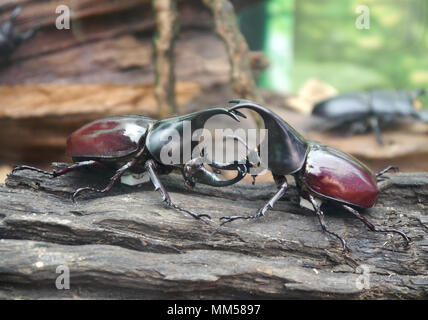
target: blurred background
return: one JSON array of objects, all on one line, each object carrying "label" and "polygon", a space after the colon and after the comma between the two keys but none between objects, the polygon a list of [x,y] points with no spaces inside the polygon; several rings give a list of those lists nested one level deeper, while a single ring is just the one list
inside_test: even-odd
[{"label": "blurred background", "polygon": [[[176,108],[169,112],[182,114],[214,106],[223,106],[232,98],[241,97],[240,84],[230,77],[233,67],[242,68],[242,74],[253,77],[255,85],[245,97],[256,99],[278,113],[306,137],[330,144],[356,156],[376,171],[394,163],[403,171],[428,171],[428,125],[411,120],[384,132],[385,145],[379,145],[371,132],[357,135],[344,135],[312,130],[315,123],[310,114],[315,103],[344,93],[377,89],[406,90],[428,87],[428,0],[315,0],[217,1],[223,4],[232,3],[235,15],[228,15],[239,28],[248,46],[238,48],[244,62],[248,61],[249,71],[229,58],[234,47],[216,31],[220,19],[207,4],[209,0],[176,1],[177,33],[173,48],[174,96]],[[0,183],[15,164],[28,164],[47,169],[52,161],[72,161],[65,156],[65,138],[81,125],[98,118],[119,114],[139,114],[159,118],[160,102],[154,91],[159,74],[154,62],[157,54],[152,42],[161,29],[151,0],[12,0],[1,0],[0,5],[0,25],[4,24],[18,5],[22,5],[22,11],[13,23],[17,30],[25,31],[39,25],[37,33],[10,53],[0,67]],[[57,12],[58,7],[66,5],[70,10],[70,28],[58,29],[57,21],[63,11]],[[428,107],[428,98],[420,97],[414,107],[420,110]]]},{"label": "blurred background", "polygon": [[[264,50],[270,62],[270,66],[259,80],[259,86],[295,94],[309,78],[315,77],[333,86],[340,92],[344,92],[380,88],[402,89],[419,88],[426,88],[428,83],[428,60],[426,56],[428,45],[428,0],[405,1],[401,0],[369,0],[365,1],[353,0],[304,0],[300,1],[270,0],[243,9],[239,16],[241,28],[252,50]],[[356,25],[357,19],[361,14],[356,12],[359,6],[366,6],[369,10],[367,25],[368,29],[358,29]]]}]

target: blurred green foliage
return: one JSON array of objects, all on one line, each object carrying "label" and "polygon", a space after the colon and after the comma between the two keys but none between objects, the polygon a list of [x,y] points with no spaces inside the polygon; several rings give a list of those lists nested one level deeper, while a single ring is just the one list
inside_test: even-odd
[{"label": "blurred green foliage", "polygon": [[[402,89],[423,87],[428,88],[428,60],[427,56],[428,42],[428,1],[424,0],[405,1],[401,0],[298,0],[295,4],[295,16],[294,49],[295,57],[291,77],[294,91],[299,88],[306,79],[315,76],[333,85],[341,91],[369,89],[376,87]],[[361,13],[356,12],[357,7],[365,4],[369,9],[369,29],[358,29],[355,23],[357,18]]]},{"label": "blurred green foliage", "polygon": [[[284,91],[297,92],[304,82],[311,78],[316,77],[334,86],[341,92],[379,88],[403,89],[416,88],[428,88],[428,0],[271,0],[267,0],[264,10],[257,9],[260,15],[265,15],[265,26],[259,31],[264,33],[264,50],[272,64],[259,81],[261,86]],[[355,22],[362,13],[357,13],[358,6],[366,6],[369,10],[369,29],[358,29]],[[258,33],[254,29],[251,33],[244,33],[248,39]],[[248,24],[254,23],[254,19],[248,19]]]}]

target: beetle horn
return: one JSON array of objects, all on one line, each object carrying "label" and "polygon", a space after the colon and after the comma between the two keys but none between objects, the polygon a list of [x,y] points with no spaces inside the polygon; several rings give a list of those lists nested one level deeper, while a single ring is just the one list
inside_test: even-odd
[{"label": "beetle horn", "polygon": [[[194,149],[199,142],[192,139],[194,132],[199,129],[203,129],[207,121],[212,117],[216,115],[223,114],[228,116],[239,122],[239,116],[245,116],[239,112],[235,112],[227,108],[212,108],[190,114],[160,120],[155,123],[149,132],[146,139],[146,146],[153,157],[159,162],[163,163],[161,160],[161,149],[168,143],[170,147],[171,153],[180,155],[180,159],[174,159],[175,163],[168,163],[168,165],[175,165],[184,164],[191,159],[187,157],[192,155]],[[185,125],[186,121],[191,127],[190,137],[186,136]],[[183,146],[190,146],[190,154],[183,155],[181,150],[184,150]],[[178,134],[180,139],[177,141],[170,141],[166,138],[175,136]]]},{"label": "beetle horn", "polygon": [[268,109],[248,100],[231,100],[230,103],[235,103],[235,105],[229,108],[229,111],[235,112],[239,109],[244,108],[252,110],[259,114],[263,118],[265,129],[267,129],[267,137],[260,143],[259,150],[267,149],[268,163],[268,168],[276,174],[283,175],[292,173],[298,170],[302,167],[305,160],[308,147],[306,140],[293,128],[285,121]]},{"label": "beetle horn", "polygon": [[[242,164],[236,164],[233,169],[231,166],[227,169],[223,168],[220,169],[231,170],[237,170],[237,175],[232,179],[226,180],[219,178],[216,174],[209,171],[203,166],[202,166],[195,171],[192,176],[196,182],[216,187],[222,187],[231,185],[237,183],[245,177],[247,173],[247,167]],[[216,166],[214,163],[213,167],[216,168]]]}]

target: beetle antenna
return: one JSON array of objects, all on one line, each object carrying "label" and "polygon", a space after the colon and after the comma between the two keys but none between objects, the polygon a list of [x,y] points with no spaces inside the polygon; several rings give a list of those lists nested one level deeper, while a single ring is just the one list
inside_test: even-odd
[{"label": "beetle antenna", "polygon": [[398,166],[391,166],[393,165],[389,166],[377,173],[376,174],[376,178],[379,178],[386,173],[390,171],[398,172],[399,170]]}]

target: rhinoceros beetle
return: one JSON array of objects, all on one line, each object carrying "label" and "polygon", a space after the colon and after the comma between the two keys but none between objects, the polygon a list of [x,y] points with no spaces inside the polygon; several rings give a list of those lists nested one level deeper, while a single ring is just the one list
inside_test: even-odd
[{"label": "rhinoceros beetle", "polygon": [[[288,186],[285,175],[293,175],[300,197],[309,201],[319,219],[323,231],[338,238],[341,242],[344,250],[349,250],[345,241],[342,237],[328,229],[324,220],[324,215],[320,205],[324,202],[332,204],[353,214],[365,224],[371,231],[380,232],[391,232],[400,234],[407,242],[411,241],[403,232],[393,229],[381,229],[375,226],[359,213],[358,209],[363,209],[373,207],[377,201],[378,193],[377,180],[386,172],[395,168],[391,166],[375,175],[362,163],[353,157],[330,146],[314,141],[306,140],[284,120],[268,109],[250,101],[244,100],[234,100],[230,102],[236,104],[228,110],[234,112],[243,108],[253,110],[262,117],[267,133],[267,149],[268,159],[264,167],[271,171],[278,188],[276,193],[255,215],[243,216],[227,216],[220,218],[223,224],[239,219],[252,219],[264,216],[268,209],[273,207],[276,202],[285,194]],[[257,147],[255,151],[265,148],[266,138]]]},{"label": "rhinoceros beetle", "polygon": [[[150,179],[154,186],[161,194],[165,203],[169,206],[187,213],[198,219],[202,217],[210,217],[205,214],[195,214],[174,204],[171,200],[167,191],[159,179],[158,174],[168,174],[174,169],[181,170],[187,187],[193,187],[196,182],[218,187],[231,185],[241,180],[247,174],[247,164],[231,163],[226,164],[209,161],[209,165],[216,171],[208,171],[203,165],[207,155],[203,155],[204,148],[197,156],[193,157],[198,148],[197,130],[203,128],[206,121],[215,115],[225,114],[239,122],[238,115],[244,117],[243,113],[231,112],[224,108],[212,108],[186,115],[157,120],[138,115],[129,115],[106,118],[94,121],[73,132],[67,139],[67,154],[75,163],[63,169],[51,172],[24,165],[15,167],[13,172],[26,169],[57,177],[76,169],[84,167],[97,167],[115,169],[116,173],[111,177],[110,182],[104,189],[100,190],[90,187],[79,188],[72,195],[73,200],[84,191],[92,191],[106,194],[125,173],[140,174],[148,173]],[[237,170],[237,176],[229,180],[223,180],[217,176],[218,170]],[[180,155],[176,159],[162,160],[162,153],[166,151]],[[192,152],[187,159],[184,152],[180,152],[186,148]],[[174,134],[178,134],[178,140],[171,139]],[[185,137],[186,130],[190,130],[189,135]],[[189,124],[189,129],[186,129],[185,124]]]},{"label": "rhinoceros beetle", "polygon": [[428,114],[417,110],[414,105],[420,95],[426,95],[428,91],[424,89],[417,89],[419,90],[407,91],[376,90],[365,92],[359,92],[344,94],[319,102],[314,107],[311,114],[329,121],[322,125],[329,130],[349,130],[350,134],[367,132],[369,130],[373,130],[380,145],[385,143],[380,130],[400,121],[404,117],[408,117],[428,122]]},{"label": "rhinoceros beetle", "polygon": [[14,26],[16,18],[22,10],[22,6],[17,6],[13,11],[8,21],[7,21],[0,26],[0,64],[5,62],[17,47],[23,42],[28,40],[33,37],[39,27],[37,26],[25,32],[20,32],[16,31]]}]

